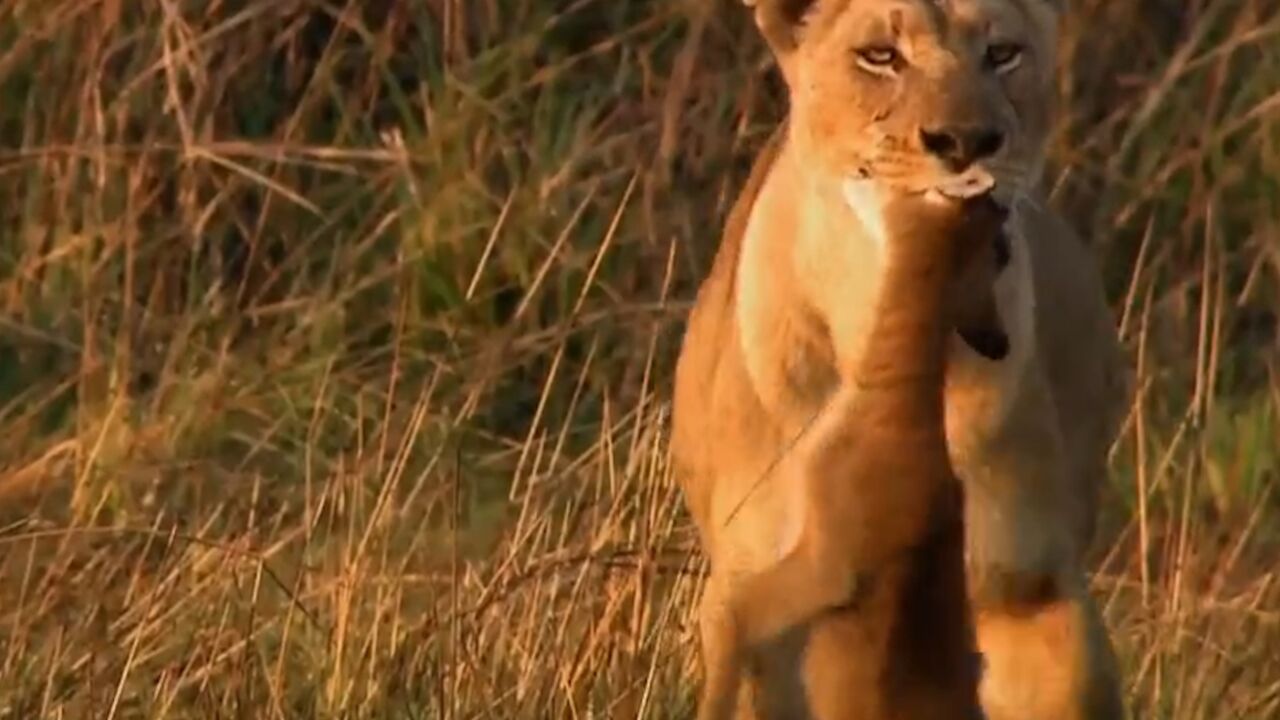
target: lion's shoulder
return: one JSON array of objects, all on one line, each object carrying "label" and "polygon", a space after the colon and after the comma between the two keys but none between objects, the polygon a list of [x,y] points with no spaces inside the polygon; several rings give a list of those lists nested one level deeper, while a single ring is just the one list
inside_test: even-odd
[{"label": "lion's shoulder", "polygon": [[[736,371],[730,364],[741,361],[735,353],[723,351],[737,341],[734,322],[737,299],[738,271],[747,227],[764,185],[776,162],[785,140],[788,125],[785,120],[774,131],[758,152],[748,177],[729,212],[710,271],[700,286],[688,317],[681,350],[675,370],[674,405],[672,448],[678,472],[696,472],[702,437],[708,432],[707,423],[712,421],[710,409],[716,405],[717,390],[733,379],[724,377]],[[746,398],[728,398],[732,403]]]}]

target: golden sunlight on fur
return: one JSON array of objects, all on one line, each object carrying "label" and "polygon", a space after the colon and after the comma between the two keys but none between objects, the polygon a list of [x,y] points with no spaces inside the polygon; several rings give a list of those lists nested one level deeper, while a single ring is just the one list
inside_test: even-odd
[{"label": "golden sunlight on fur", "polygon": [[[972,617],[985,667],[978,694],[990,720],[1109,720],[1123,716],[1112,646],[1088,588],[1081,557],[1091,540],[1106,454],[1128,397],[1121,355],[1096,268],[1086,247],[1046,205],[1038,185],[1050,115],[1057,9],[1049,0],[757,0],[753,11],[789,86],[791,115],[762,152],[727,224],[718,254],[691,314],[676,376],[673,453],[680,482],[713,570],[701,606],[707,697],[736,695],[737,718],[872,718],[866,700],[842,688],[887,680],[883,676],[855,678],[863,670],[872,611],[861,617],[859,576],[909,541],[919,507],[875,493],[864,468],[887,459],[860,456],[861,440],[822,445],[857,424],[824,422],[836,406],[863,401],[854,368],[897,366],[911,361],[872,339],[885,316],[898,218],[877,215],[856,189],[871,186],[890,196],[925,193],[961,198],[990,194],[1010,209],[1000,274],[971,317],[947,316],[943,416],[946,452],[964,490],[964,555]],[[828,553],[809,553],[808,569],[789,584],[773,582],[797,551],[816,545],[843,549],[841,566],[831,566]],[[899,470],[886,470],[878,480],[883,489],[911,494]],[[726,625],[748,641],[736,651],[722,652]],[[752,631],[751,617],[782,616],[786,621]]]},{"label": "golden sunlight on fur", "polygon": [[[805,520],[798,541],[780,561],[734,585],[704,620],[704,645],[710,671],[700,711],[704,720],[728,720],[734,716],[745,654],[822,615],[843,628],[840,657],[807,679],[806,711],[824,718],[927,720],[972,720],[979,717],[977,653],[965,581],[961,493],[948,457],[942,418],[947,335],[957,323],[1003,332],[992,309],[991,290],[998,267],[995,249],[1007,214],[986,194],[961,203],[893,193],[885,202],[858,200],[857,207],[883,229],[886,264],[875,300],[876,312],[863,355],[853,366],[840,368],[842,388],[773,472],[802,496]],[[870,181],[845,195],[879,194]]]}]

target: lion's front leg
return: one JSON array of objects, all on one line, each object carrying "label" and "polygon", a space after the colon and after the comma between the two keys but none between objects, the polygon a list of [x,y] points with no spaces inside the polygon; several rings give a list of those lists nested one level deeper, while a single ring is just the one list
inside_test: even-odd
[{"label": "lion's front leg", "polygon": [[989,720],[1121,720],[1123,713],[1115,656],[1108,633],[1088,589],[1080,553],[1089,540],[1075,535],[1082,507],[1072,493],[1071,465],[1065,455],[1057,410],[1038,366],[1033,363],[1019,385],[1006,420],[967,457],[961,474],[966,490],[966,542],[979,645],[987,664],[979,694]]},{"label": "lion's front leg", "polygon": [[980,701],[988,720],[1119,720],[1125,718],[1115,654],[1105,626],[1092,597],[1082,582],[1075,591],[1054,601],[1020,612],[1008,612],[997,609],[979,612],[976,625],[979,645],[986,664],[979,690]]},{"label": "lion's front leg", "polygon": [[808,525],[797,546],[779,561],[763,570],[729,578],[711,577],[702,603],[700,622],[706,678],[698,716],[700,720],[727,720],[749,716],[749,710],[740,706],[746,679],[748,653],[776,641],[785,634],[803,625],[824,610],[849,599],[856,586],[856,573],[845,567],[838,552],[825,541],[830,533],[814,532],[815,525]]},{"label": "lion's front leg", "polygon": [[[992,392],[1008,393],[997,401],[1007,409],[992,422],[978,411],[948,419],[948,442],[963,445],[962,451],[953,451],[956,470],[965,489],[965,522],[967,560],[971,592],[979,608],[1028,605],[1058,594],[1080,574],[1079,549],[1087,539],[1074,537],[1075,520],[1081,509],[1071,493],[1069,469],[1053,401],[1038,365],[1032,360],[1015,383],[992,387]],[[964,398],[971,408],[983,409],[996,403],[972,392]],[[966,435],[959,439],[954,429],[959,427]],[[958,410],[948,407],[949,415]]]},{"label": "lion's front leg", "polygon": [[745,651],[740,642],[740,634],[734,620],[729,579],[723,572],[717,573],[714,568],[708,581],[699,610],[699,623],[704,681],[697,714],[698,720],[735,720],[739,711],[739,701],[744,684]]}]

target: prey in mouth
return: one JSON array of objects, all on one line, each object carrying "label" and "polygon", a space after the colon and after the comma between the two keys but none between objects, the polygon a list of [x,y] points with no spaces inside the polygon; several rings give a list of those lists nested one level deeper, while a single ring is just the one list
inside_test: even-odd
[{"label": "prey in mouth", "polygon": [[[994,293],[994,282],[1010,261],[1011,247],[1005,228],[1001,227],[993,236],[986,251],[978,254],[961,274],[961,281],[967,284],[956,318],[956,331],[969,348],[989,361],[1000,361],[1009,354],[1010,341],[999,314]],[[982,171],[971,171],[944,181],[927,192],[935,196],[939,202],[958,202],[990,194],[994,197],[996,185],[990,174]]]},{"label": "prey in mouth", "polygon": [[[1011,245],[1005,229],[1001,228],[992,238],[986,251],[977,253],[960,273],[957,281],[961,284],[960,302],[956,306],[955,329],[965,344],[981,357],[993,362],[1003,360],[1010,352],[1010,340],[999,314],[994,293],[994,281],[1008,265],[1011,258]],[[989,173],[975,167],[963,173],[948,177],[923,191],[931,201],[939,203],[960,203],[990,194],[996,202],[1001,202],[995,180]],[[880,210],[880,190],[877,181],[864,177],[854,177],[844,181],[843,192],[846,201],[881,248],[893,240],[886,235]]]}]

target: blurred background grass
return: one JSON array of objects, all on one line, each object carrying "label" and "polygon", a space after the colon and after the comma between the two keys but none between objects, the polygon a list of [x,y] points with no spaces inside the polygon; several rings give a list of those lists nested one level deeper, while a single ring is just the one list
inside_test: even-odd
[{"label": "blurred background grass", "polygon": [[[697,676],[692,610],[703,565],[665,464],[669,382],[685,311],[717,244],[719,228],[755,151],[786,107],[780,84],[745,12],[732,0],[718,1],[704,23],[687,0],[6,0],[0,18],[0,718],[666,718],[688,713]],[[1056,203],[1096,249],[1138,381],[1132,413],[1117,444],[1094,561],[1097,588],[1123,655],[1128,693],[1141,718],[1280,718],[1280,498],[1276,492],[1280,270],[1280,7],[1275,0],[1078,0],[1070,4],[1050,186]]]}]

